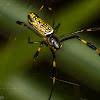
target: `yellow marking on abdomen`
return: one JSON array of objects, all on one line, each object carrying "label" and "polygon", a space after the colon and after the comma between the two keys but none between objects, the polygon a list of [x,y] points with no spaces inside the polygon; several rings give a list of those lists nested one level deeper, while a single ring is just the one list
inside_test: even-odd
[{"label": "yellow marking on abdomen", "polygon": [[34,13],[30,13],[28,16],[28,21],[33,27],[34,28],[42,35],[45,36],[49,35],[53,33],[53,28],[49,25],[46,23],[39,17]]}]

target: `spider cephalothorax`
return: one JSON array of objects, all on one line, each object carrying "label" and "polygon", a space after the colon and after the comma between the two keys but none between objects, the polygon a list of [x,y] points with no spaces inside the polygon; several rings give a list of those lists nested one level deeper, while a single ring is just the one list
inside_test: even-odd
[{"label": "spider cephalothorax", "polygon": [[54,48],[56,50],[60,49],[62,46],[60,42],[56,36],[52,35],[51,34],[48,38],[48,42],[50,46]]}]

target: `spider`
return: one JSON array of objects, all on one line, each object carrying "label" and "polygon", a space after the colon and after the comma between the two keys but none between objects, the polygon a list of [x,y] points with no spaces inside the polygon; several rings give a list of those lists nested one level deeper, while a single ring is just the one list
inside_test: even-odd
[{"label": "spider", "polygon": [[[32,44],[39,43],[40,43],[40,45],[35,55],[34,56],[33,64],[36,60],[36,58],[37,58],[43,44],[44,44],[48,47],[49,47],[52,53],[53,57],[53,71],[52,86],[51,90],[48,100],[52,99],[51,98],[52,94],[53,91],[56,78],[55,79],[56,73],[56,64],[55,51],[56,51],[62,48],[62,47],[61,43],[67,40],[76,38],[77,39],[84,43],[85,44],[89,47],[96,51],[99,55],[100,57],[100,54],[97,48],[92,44],[84,40],[78,36],[74,34],[80,33],[85,31],[89,32],[87,31],[95,31],[100,30],[100,27],[95,27],[84,30],[80,30],[75,32],[70,33],[57,37],[56,38],[56,34],[59,28],[60,24],[58,24],[55,28],[55,11],[50,7],[46,5],[42,5],[38,12],[36,13],[38,14],[36,14],[32,12],[28,14],[28,19],[29,25],[30,23],[32,27],[38,31],[38,33],[32,29],[27,25],[23,22],[17,21],[16,23],[20,25],[22,25],[29,29],[39,36],[40,37],[44,39],[44,41],[38,42],[30,42],[30,36],[28,39],[28,43]],[[39,13],[45,6],[48,10],[52,11],[53,15],[53,27],[52,27],[48,24],[43,21],[38,15]],[[70,36],[71,35],[73,36]]]}]

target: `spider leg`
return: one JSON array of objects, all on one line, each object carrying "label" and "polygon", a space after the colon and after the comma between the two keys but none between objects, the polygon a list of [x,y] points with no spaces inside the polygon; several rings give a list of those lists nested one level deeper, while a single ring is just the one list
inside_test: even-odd
[{"label": "spider leg", "polygon": [[27,28],[32,31],[40,37],[43,38],[42,36],[37,33],[37,32],[32,29],[27,25],[23,22],[17,21],[16,23],[20,25],[22,25],[26,27]]},{"label": "spider leg", "polygon": [[53,27],[54,29],[55,21],[55,11],[50,7],[46,5],[42,5],[37,14],[38,15],[41,10],[45,7],[49,10],[53,12]]},{"label": "spider leg", "polygon": [[97,48],[92,44],[84,40],[78,36],[74,35],[75,36],[68,37],[61,40],[61,42],[66,41],[64,40],[72,39],[76,38],[85,44],[89,47],[93,49],[93,50],[97,50],[96,51],[99,55],[100,57],[100,54]]},{"label": "spider leg", "polygon": [[60,26],[60,24],[59,24],[55,27],[54,31],[55,29],[55,36]]},{"label": "spider leg", "polygon": [[41,41],[40,45],[37,51],[34,56],[33,65],[33,67],[36,60],[41,49],[43,45],[43,43],[46,41]]},{"label": "spider leg", "polygon": [[50,100],[54,89],[55,82],[56,70],[56,66],[55,57],[55,53],[53,49],[51,48],[49,49],[51,50],[53,57],[53,76],[52,80],[53,78],[52,83],[53,81],[51,92],[48,100]]},{"label": "spider leg", "polygon": [[96,31],[100,30],[100,27],[92,27],[94,28],[90,28],[85,30],[81,30],[67,34],[65,34],[61,36],[57,37],[60,39],[64,37],[65,37],[79,33],[83,32],[84,31],[88,31],[86,32],[92,31]]}]

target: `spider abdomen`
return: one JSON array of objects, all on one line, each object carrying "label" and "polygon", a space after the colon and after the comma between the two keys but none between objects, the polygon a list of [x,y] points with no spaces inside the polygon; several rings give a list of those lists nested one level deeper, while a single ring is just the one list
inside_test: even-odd
[{"label": "spider abdomen", "polygon": [[38,31],[41,35],[46,36],[53,34],[54,30],[50,25],[46,23],[38,16],[34,13],[32,12],[33,13],[29,13],[28,16],[28,21],[33,27],[34,28]]}]

